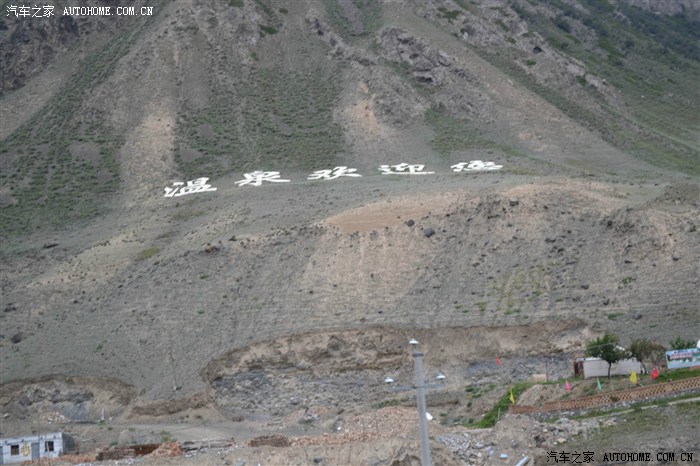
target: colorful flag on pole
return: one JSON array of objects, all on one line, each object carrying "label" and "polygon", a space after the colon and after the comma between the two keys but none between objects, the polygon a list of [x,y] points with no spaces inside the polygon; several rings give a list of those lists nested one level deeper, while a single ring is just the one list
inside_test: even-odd
[{"label": "colorful flag on pole", "polygon": [[598,391],[602,391],[602,386],[598,378],[597,379],[597,387]]},{"label": "colorful flag on pole", "polygon": [[658,367],[654,367],[650,375],[653,380],[657,379],[659,376],[659,372]]},{"label": "colorful flag on pole", "polygon": [[570,392],[572,387],[571,386],[568,381],[568,379],[565,384],[565,388],[566,392]]},{"label": "colorful flag on pole", "polygon": [[511,388],[510,390],[510,394],[509,398],[512,404],[515,404],[515,399]]},{"label": "colorful flag on pole", "polygon": [[498,356],[496,356],[496,363],[499,367],[501,364],[501,362]]},{"label": "colorful flag on pole", "polygon": [[637,384],[637,376],[635,371],[633,370],[630,376],[630,380],[632,384]]}]

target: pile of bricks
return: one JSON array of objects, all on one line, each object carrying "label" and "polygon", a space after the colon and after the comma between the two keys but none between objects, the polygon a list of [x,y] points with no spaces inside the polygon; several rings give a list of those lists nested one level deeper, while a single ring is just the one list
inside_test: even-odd
[{"label": "pile of bricks", "polygon": [[96,458],[97,461],[116,460],[127,458],[131,458],[135,457],[135,450],[132,448],[113,448],[109,449],[98,451]]},{"label": "pile of bricks", "polygon": [[178,442],[166,442],[161,444],[158,448],[151,453],[146,456],[152,458],[180,457],[184,454]]},{"label": "pile of bricks", "polygon": [[268,435],[257,437],[249,441],[249,445],[253,447],[264,446],[262,445],[277,447],[286,447],[290,446],[290,440],[286,437],[282,435],[277,434],[273,435]]}]

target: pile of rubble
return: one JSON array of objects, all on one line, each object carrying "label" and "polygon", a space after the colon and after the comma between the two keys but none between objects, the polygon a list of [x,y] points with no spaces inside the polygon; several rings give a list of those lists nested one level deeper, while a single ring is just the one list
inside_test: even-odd
[{"label": "pile of rubble", "polygon": [[391,437],[405,437],[418,427],[418,415],[415,409],[400,407],[387,407],[374,412],[365,413],[357,416],[345,422],[341,420],[336,421],[335,434],[324,433],[321,437],[299,437],[291,439],[291,444],[295,446],[322,445],[338,445],[358,441],[369,441]]},{"label": "pile of rubble", "polygon": [[66,423],[66,417],[59,412],[53,411],[55,412],[51,412],[45,413],[41,416],[41,421],[48,424]]},{"label": "pile of rubble", "polygon": [[552,448],[566,443],[575,436],[581,435],[585,436],[590,432],[616,423],[614,417],[601,420],[595,419],[573,420],[563,417],[554,422],[541,422],[523,415],[508,415],[508,420],[504,419],[492,429],[477,429],[466,432],[436,436],[438,442],[444,444],[460,462],[470,465],[482,465],[496,458],[505,459],[513,459],[517,461],[526,456],[532,458]]},{"label": "pile of rubble", "polygon": [[[74,465],[87,465],[91,464],[96,460],[94,455],[76,455],[69,454],[60,456],[60,460],[63,464],[68,463]],[[57,461],[56,459],[48,458],[45,457],[31,463],[40,466],[48,466],[55,465]]]},{"label": "pile of rubble", "polygon": [[156,450],[146,456],[152,458],[157,458],[178,457],[182,456],[183,452],[179,443],[177,442],[165,442],[160,445]]},{"label": "pile of rubble", "polygon": [[581,435],[585,436],[591,431],[595,431],[601,428],[611,426],[617,423],[617,416],[613,414],[612,416],[599,419],[595,418],[578,420],[574,420],[564,417],[559,418],[556,422],[550,423],[536,423],[536,429],[534,438],[538,446],[548,447],[563,443],[567,441],[572,437]]},{"label": "pile of rubble", "polygon": [[494,450],[492,445],[487,445],[466,433],[461,434],[437,436],[437,440],[446,446],[455,456],[466,464],[479,464],[482,459],[486,459],[492,455]]},{"label": "pile of rubble", "polygon": [[324,433],[319,437],[310,437],[312,436],[299,437],[292,439],[291,444],[293,446],[328,445],[339,445],[359,441],[370,441],[378,439],[379,437],[375,432],[345,432],[336,435]]}]

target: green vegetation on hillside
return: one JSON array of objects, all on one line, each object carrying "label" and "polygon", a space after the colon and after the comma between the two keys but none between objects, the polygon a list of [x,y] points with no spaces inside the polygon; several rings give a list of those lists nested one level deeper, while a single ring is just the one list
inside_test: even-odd
[{"label": "green vegetation on hillside", "polygon": [[207,173],[214,176],[232,171],[273,170],[284,167],[319,168],[333,162],[336,155],[344,149],[343,135],[340,126],[333,122],[332,110],[339,91],[333,76],[318,70],[305,74],[277,68],[257,70],[235,90],[218,89],[214,92],[218,97],[204,109],[181,114],[178,126],[179,142],[175,158],[185,177]]},{"label": "green vegetation on hillside", "polygon": [[454,150],[464,150],[483,147],[488,143],[476,130],[471,127],[467,121],[457,119],[446,114],[430,109],[425,114],[426,123],[433,128],[435,135],[429,144],[439,153],[445,155]]},{"label": "green vegetation on hillside", "polygon": [[[585,79],[577,80],[604,110],[605,114],[596,114],[583,108],[561,92],[540,84],[516,66],[494,53],[481,52],[483,56],[532,90],[564,111],[571,117],[599,133],[609,142],[647,161],[663,167],[683,171],[690,174],[700,174],[700,148],[697,137],[697,129],[700,119],[697,109],[700,98],[700,90],[696,84],[700,71],[699,23],[683,15],[671,16],[656,15],[619,1],[618,11],[607,1],[585,2],[585,9],[574,8],[561,0],[545,0],[542,4],[559,13],[552,19],[542,9],[521,3],[513,3],[513,9],[526,22],[532,31],[536,31],[554,48],[581,61],[589,71],[606,80],[605,86],[614,86],[625,103],[625,108],[613,107],[602,94],[587,84]],[[622,14],[629,20],[619,19]]]},{"label": "green vegetation on hillside", "polygon": [[[494,426],[501,416],[506,414],[510,405],[512,404],[510,397],[511,391],[515,400],[529,387],[529,383],[522,382],[516,384],[501,397],[491,410],[486,413],[473,427],[482,428],[489,428]],[[467,424],[467,426],[472,426],[471,424]]]},{"label": "green vegetation on hillside", "polygon": [[11,192],[16,203],[3,207],[0,225],[0,235],[24,234],[43,226],[58,227],[90,218],[99,213],[101,199],[118,188],[120,179],[116,153],[123,140],[108,126],[101,113],[84,113],[81,97],[111,76],[118,63],[156,15],[152,15],[138,23],[134,28],[126,30],[98,51],[88,56],[78,67],[75,73],[60,92],[55,95],[44,108],[0,143],[0,154],[9,161],[9,168],[0,172],[0,180]]},{"label": "green vegetation on hillside", "polygon": [[374,0],[350,0],[343,5],[339,0],[322,0],[328,18],[331,24],[345,40],[350,41],[354,40],[358,38],[371,35],[381,27],[383,23],[381,2]]},{"label": "green vegetation on hillside", "polygon": [[523,156],[524,154],[514,147],[504,144],[496,142],[480,132],[467,120],[459,119],[442,112],[430,109],[425,112],[425,121],[433,130],[436,135],[428,142],[436,151],[442,155],[448,155],[451,151],[477,149],[492,149],[499,150],[507,154],[517,156]]}]

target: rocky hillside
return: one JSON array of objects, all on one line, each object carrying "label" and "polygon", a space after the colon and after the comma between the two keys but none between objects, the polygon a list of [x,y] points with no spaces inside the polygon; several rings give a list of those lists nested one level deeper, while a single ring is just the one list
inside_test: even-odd
[{"label": "rocky hillside", "polygon": [[3,237],[63,226],[104,213],[120,193],[151,193],[175,177],[216,176],[254,170],[262,166],[313,168],[327,164],[350,164],[375,170],[382,158],[414,153],[449,159],[476,149],[539,160],[549,165],[623,175],[631,169],[648,177],[647,162],[662,170],[676,170],[697,175],[698,11],[696,3],[674,2],[675,8],[648,11],[628,2],[583,4],[557,2],[414,2],[410,8],[380,3],[327,0],[286,6],[251,1],[157,4],[154,16],[21,18],[5,17],[2,24],[3,106],[7,116],[2,125]]},{"label": "rocky hillside", "polygon": [[[0,342],[4,407],[25,399],[31,406],[51,405],[51,387],[32,390],[21,384],[49,383],[45,377],[59,373],[58,385],[83,394],[100,385],[89,377],[116,379],[126,386],[123,407],[174,399],[214,401],[227,410],[276,412],[282,408],[249,400],[262,380],[287,378],[281,386],[301,396],[319,381],[336,380],[324,403],[358,402],[359,396],[342,388],[344,373],[363,380],[379,401],[382,374],[403,371],[399,345],[410,332],[418,332],[444,365],[456,372],[455,391],[465,388],[465,359],[480,361],[501,354],[526,357],[580,350],[585,340],[606,330],[621,334],[624,343],[641,336],[666,343],[673,337],[697,338],[692,323],[700,303],[698,261],[698,36],[700,12],[696,2],[430,1],[409,2],[232,0],[156,2],[153,16],[105,17],[4,18],[1,24],[3,82],[0,163],[2,327]],[[168,198],[164,188],[205,176],[216,190]],[[425,164],[425,176],[381,175],[380,165]],[[341,166],[356,169],[357,177],[308,180],[312,172]],[[277,171],[287,183],[241,184],[254,170]],[[452,166],[478,160],[503,167],[498,170],[458,172]],[[540,369],[527,359],[513,377],[523,378]],[[98,409],[92,406],[64,411],[78,419]],[[443,346],[441,331],[465,343]],[[288,394],[277,390],[269,400]]]}]

